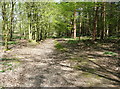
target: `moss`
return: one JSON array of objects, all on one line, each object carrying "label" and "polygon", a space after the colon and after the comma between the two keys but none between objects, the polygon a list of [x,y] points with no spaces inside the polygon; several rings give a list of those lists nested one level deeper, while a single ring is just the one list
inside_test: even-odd
[{"label": "moss", "polygon": [[93,77],[93,74],[87,72],[83,72],[81,75],[81,76],[88,77]]}]

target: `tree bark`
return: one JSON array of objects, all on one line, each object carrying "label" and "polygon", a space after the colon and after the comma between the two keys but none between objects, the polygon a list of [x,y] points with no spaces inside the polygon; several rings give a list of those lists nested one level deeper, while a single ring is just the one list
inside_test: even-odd
[{"label": "tree bark", "polygon": [[94,23],[93,36],[93,41],[97,40],[96,39],[97,31],[97,24],[98,14],[98,10],[99,8],[96,4],[95,7],[95,12]]},{"label": "tree bark", "polygon": [[106,27],[105,24],[105,17],[106,19],[105,14],[105,2],[103,2],[102,7],[102,23],[101,36],[102,41],[103,40],[105,36],[105,32],[106,28],[104,27]]},{"label": "tree bark", "polygon": [[76,36],[76,8],[74,11],[74,23],[73,21],[74,27],[73,37],[75,40]]},{"label": "tree bark", "polygon": [[80,26],[79,33],[79,42],[80,40],[82,28],[82,16],[80,14],[80,23],[79,28]]},{"label": "tree bark", "polygon": [[6,10],[7,6],[6,8],[7,5],[4,1],[2,7],[2,11],[3,25],[2,29],[3,35],[3,42],[4,44],[3,45],[5,46],[5,50],[8,50],[8,33],[9,33],[7,21],[8,20],[6,14]]},{"label": "tree bark", "polygon": [[13,21],[14,17],[13,16],[14,12],[14,8],[15,4],[12,0],[11,5],[11,14],[10,18],[11,16],[10,25],[10,36],[9,40],[11,41],[13,36]]}]

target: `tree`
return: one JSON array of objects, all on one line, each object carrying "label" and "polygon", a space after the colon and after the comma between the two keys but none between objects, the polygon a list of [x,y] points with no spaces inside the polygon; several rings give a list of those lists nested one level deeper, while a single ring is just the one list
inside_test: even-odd
[{"label": "tree", "polygon": [[94,22],[93,35],[93,40],[95,41],[96,40],[97,30],[97,24],[98,14],[98,10],[99,8],[96,3],[94,9],[95,9]]},{"label": "tree", "polygon": [[16,40],[19,35],[19,39],[26,39],[30,41],[38,42],[47,38],[48,37],[52,36],[57,37],[61,37],[65,36],[74,38],[79,37],[79,41],[80,40],[80,36],[87,36],[92,37],[93,40],[95,40],[99,37],[100,39],[104,39],[110,36],[118,36],[116,35],[120,32],[119,19],[120,16],[119,11],[120,11],[119,7],[119,3],[115,3],[97,2],[96,3],[92,2],[75,2],[77,3],[71,2],[61,2],[57,3],[43,2],[27,2],[21,3],[17,1],[16,2],[16,3],[11,0],[9,1],[11,2],[1,2],[2,20],[1,18],[2,26],[2,34],[3,44],[8,50],[8,42],[12,40]]},{"label": "tree", "polygon": [[106,25],[105,27],[106,23],[105,22],[106,19],[105,18],[105,3],[104,1],[101,8],[102,8],[101,18],[102,16],[102,26],[103,28],[101,30],[101,39],[103,40],[105,36]]},{"label": "tree", "polygon": [[3,2],[2,5],[2,17],[3,21],[2,24],[3,24],[2,28],[3,38],[4,44],[3,45],[5,46],[5,50],[8,50],[8,36],[9,32],[8,23],[7,10],[9,3],[5,2]]},{"label": "tree", "polygon": [[13,25],[14,15],[13,17],[14,13],[14,7],[16,2],[13,2],[13,0],[11,2],[11,8],[10,21],[10,36],[9,40],[11,41],[13,36],[12,33],[13,35]]}]

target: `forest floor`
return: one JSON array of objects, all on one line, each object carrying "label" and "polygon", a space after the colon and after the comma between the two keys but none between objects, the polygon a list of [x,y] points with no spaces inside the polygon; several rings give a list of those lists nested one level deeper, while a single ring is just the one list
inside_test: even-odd
[{"label": "forest floor", "polygon": [[19,41],[16,45],[11,45],[11,50],[0,54],[3,55],[1,60],[0,61],[0,87],[70,87],[74,86],[85,87],[120,87],[120,52],[118,44],[114,42],[115,41],[109,43],[109,41],[101,42],[97,41],[93,42],[89,40],[83,40],[79,41],[62,38],[63,39],[48,39],[44,41],[39,44],[35,44],[28,42],[24,40]]}]

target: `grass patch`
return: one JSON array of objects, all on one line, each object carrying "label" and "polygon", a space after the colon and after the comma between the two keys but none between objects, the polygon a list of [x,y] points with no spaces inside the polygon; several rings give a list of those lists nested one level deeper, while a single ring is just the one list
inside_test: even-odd
[{"label": "grass patch", "polygon": [[[18,43],[15,41],[10,41],[9,40],[8,45],[16,45]],[[4,42],[0,42],[0,45],[4,44]]]},{"label": "grass patch", "polygon": [[2,70],[0,70],[1,74],[2,73],[8,70],[12,70],[12,66],[13,68],[12,64],[7,63],[3,62],[5,63],[0,63],[0,64],[4,66],[4,69]]},{"label": "grass patch", "polygon": [[8,45],[17,44],[17,42],[15,41],[10,41],[9,40]]},{"label": "grass patch", "polygon": [[81,68],[80,67],[80,66],[84,66],[87,65],[85,66],[89,65],[89,60],[85,57],[76,57],[69,59],[72,60],[74,63],[74,61],[78,63],[75,67],[77,69]]},{"label": "grass patch", "polygon": [[0,70],[1,73],[5,72],[5,70]]},{"label": "grass patch", "polygon": [[75,44],[80,43],[76,40],[70,40],[66,43],[71,44]]},{"label": "grass patch", "polygon": [[[83,36],[84,37],[80,37],[80,40],[88,40],[93,39],[91,37]],[[77,40],[79,40],[79,38],[78,36]]]},{"label": "grass patch", "polygon": [[1,58],[0,61],[0,66],[3,68],[0,68],[1,69],[0,72],[3,73],[9,70],[11,70],[17,66],[20,62],[19,59],[15,58]]},{"label": "grass patch", "polygon": [[77,40],[77,38],[73,39],[75,38],[66,38],[64,39],[69,41],[70,40]]},{"label": "grass patch", "polygon": [[87,72],[82,72],[84,73],[80,74],[80,76],[89,77],[87,78],[91,77],[96,76],[92,74]]},{"label": "grass patch", "polygon": [[78,61],[85,61],[87,59],[83,57],[74,57],[76,58],[72,58],[69,60]]},{"label": "grass patch", "polygon": [[12,66],[12,64],[11,64],[5,64],[3,65]]},{"label": "grass patch", "polygon": [[66,42],[69,44],[76,44],[77,45],[79,43],[83,43],[88,46],[92,44],[93,44],[93,43],[89,37],[82,37],[81,36],[80,41],[78,37],[75,39],[71,38],[67,39],[69,38],[65,39],[69,41]]},{"label": "grass patch", "polygon": [[82,66],[79,65],[75,67],[76,69],[81,70],[85,72],[91,73],[95,73],[97,70],[93,68],[87,67],[82,65]]},{"label": "grass patch", "polygon": [[[2,65],[3,66],[2,70],[0,70],[1,73],[3,73],[9,70],[12,70],[14,66],[15,68],[16,64],[15,65],[8,62],[1,62],[0,65]],[[15,63],[17,63],[16,61]],[[13,63],[13,62],[12,62]],[[19,62],[18,62],[19,63]],[[17,65],[18,65],[18,64]]]},{"label": "grass patch", "polygon": [[116,36],[110,36],[112,37],[110,37],[106,38],[111,40],[112,39],[118,39],[118,37]]},{"label": "grass patch", "polygon": [[15,35],[12,37],[15,39],[19,39],[23,38],[23,37]]},{"label": "grass patch", "polygon": [[[81,37],[80,38],[80,40],[88,40],[93,39],[91,37],[83,36]],[[74,40],[79,41],[79,38],[79,37],[75,37],[77,38],[65,38],[65,40]]]},{"label": "grass patch", "polygon": [[37,44],[39,43],[34,40],[29,40],[29,42],[36,45]]},{"label": "grass patch", "polygon": [[55,42],[55,48],[63,52],[67,51],[68,49],[64,47],[61,43],[57,42]]},{"label": "grass patch", "polygon": [[18,60],[15,58],[11,58],[13,59],[9,58],[1,58],[0,60],[3,61],[7,61],[14,60]]},{"label": "grass patch", "polygon": [[117,56],[118,54],[114,52],[108,51],[107,51],[102,54],[113,56]]},{"label": "grass patch", "polygon": [[63,49],[64,47],[59,43],[58,43],[54,46],[58,49]]},{"label": "grass patch", "polygon": [[0,62],[1,65],[7,66],[11,66],[13,65],[8,62]]}]

